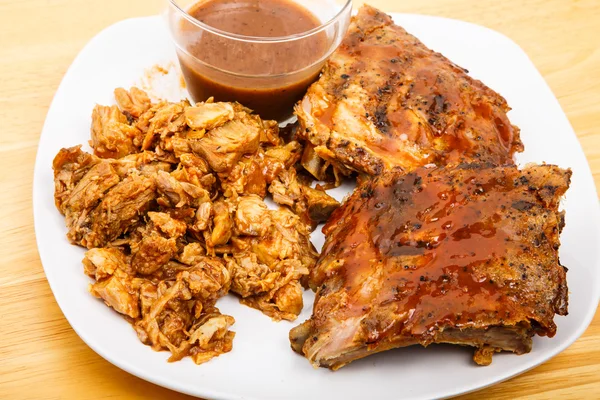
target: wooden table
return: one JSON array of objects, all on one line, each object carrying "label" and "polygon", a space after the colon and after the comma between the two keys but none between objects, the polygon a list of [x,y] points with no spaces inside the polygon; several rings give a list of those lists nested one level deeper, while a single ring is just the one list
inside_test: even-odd
[{"label": "wooden table", "polygon": [[[111,398],[144,399],[180,399],[189,398],[146,382],[116,368],[90,350],[72,330],[55,302],[44,275],[36,248],[31,207],[33,165],[39,136],[48,107],[64,73],[78,52],[91,37],[112,23],[125,18],[159,13],[164,7],[163,0],[0,0],[0,234],[0,399],[88,399]],[[600,2],[596,0],[430,0],[426,1],[392,0],[371,0],[371,4],[388,11],[437,15],[473,22],[502,32],[524,48],[550,85],[575,129],[594,173],[596,184],[600,188]],[[592,325],[578,341],[556,358],[517,378],[463,398],[468,399],[484,398],[511,399],[516,397],[577,399],[582,398],[600,398],[600,313],[597,313]]]}]

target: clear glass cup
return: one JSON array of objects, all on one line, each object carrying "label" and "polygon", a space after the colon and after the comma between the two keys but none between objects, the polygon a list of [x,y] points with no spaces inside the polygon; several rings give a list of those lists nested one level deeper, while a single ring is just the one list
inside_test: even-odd
[{"label": "clear glass cup", "polygon": [[244,36],[217,29],[194,18],[188,12],[193,6],[197,6],[199,0],[169,0],[167,15],[169,28],[172,35],[187,88],[194,101],[199,102],[213,96],[216,101],[237,101],[252,109],[264,118],[283,121],[292,116],[294,104],[301,99],[310,84],[316,80],[326,60],[340,44],[348,28],[352,10],[352,0],[345,0],[341,3],[335,0],[289,0],[302,6],[314,14],[321,24],[316,28],[289,36],[273,37]]}]

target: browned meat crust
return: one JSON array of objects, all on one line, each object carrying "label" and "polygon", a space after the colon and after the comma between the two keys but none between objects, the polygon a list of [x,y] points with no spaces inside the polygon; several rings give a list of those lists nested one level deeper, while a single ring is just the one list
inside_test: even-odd
[{"label": "browned meat crust", "polygon": [[293,348],[305,355],[315,365],[336,369],[356,359],[380,351],[419,343],[425,345],[442,342],[475,346],[478,350],[474,360],[480,364],[489,364],[494,351],[507,350],[520,354],[530,351],[533,334],[553,336],[557,330],[552,317],[567,314],[566,269],[560,265],[558,257],[559,235],[564,225],[564,214],[558,211],[559,200],[569,187],[571,172],[547,165],[526,167],[522,172],[513,166],[498,167],[482,164],[463,164],[455,168],[419,168],[410,173],[388,172],[362,186],[337,210],[324,228],[326,240],[320,259],[310,275],[310,285],[317,293],[312,318],[289,333]]},{"label": "browned meat crust", "polygon": [[355,171],[375,175],[394,167],[400,167],[406,171],[431,163],[442,165],[473,161],[492,162],[496,164],[513,164],[512,156],[523,149],[519,136],[519,129],[511,124],[506,114],[510,110],[504,98],[480,82],[468,76],[467,71],[459,67],[440,54],[429,49],[399,26],[394,25],[390,17],[374,8],[364,5],[353,19],[347,35],[342,44],[327,63],[321,77],[309,90],[303,101],[295,109],[302,127],[300,134],[311,143],[304,152],[303,166],[319,179],[325,179],[328,165],[332,165],[337,176]]}]

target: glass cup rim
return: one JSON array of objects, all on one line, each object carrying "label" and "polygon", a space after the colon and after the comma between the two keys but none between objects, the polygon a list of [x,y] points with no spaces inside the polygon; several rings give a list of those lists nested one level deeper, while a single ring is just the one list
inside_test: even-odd
[{"label": "glass cup rim", "polygon": [[333,24],[344,15],[347,10],[352,7],[352,0],[347,0],[338,13],[326,22],[310,30],[303,32],[291,35],[275,37],[265,37],[249,36],[232,33],[213,27],[200,21],[193,17],[178,4],[177,0],[169,0],[169,3],[189,22],[200,28],[212,33],[229,39],[257,43],[276,43],[285,42],[303,39],[319,33],[326,29]]}]

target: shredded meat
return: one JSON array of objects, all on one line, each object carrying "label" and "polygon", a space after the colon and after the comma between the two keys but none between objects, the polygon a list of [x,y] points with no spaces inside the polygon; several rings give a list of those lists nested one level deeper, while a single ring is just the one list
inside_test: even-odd
[{"label": "shredded meat", "polygon": [[117,88],[114,92],[116,101],[118,106],[123,113],[130,118],[138,118],[151,107],[151,102],[147,94],[143,91],[133,86],[129,92],[122,88]]},{"label": "shredded meat", "polygon": [[317,223],[323,222],[327,221],[335,209],[339,207],[340,203],[320,188],[313,188],[309,185],[301,183],[294,168],[291,168],[280,172],[276,179],[274,179],[269,187],[269,191],[272,195],[273,199],[276,203],[290,207],[297,214],[301,217],[304,222],[315,227]]},{"label": "shredded meat", "polygon": [[156,196],[156,185],[154,179],[135,174],[128,176],[116,185],[104,195],[99,203],[86,217],[71,239],[88,248],[101,247],[116,239],[130,228],[132,224],[138,221],[141,215],[149,209],[150,203]]},{"label": "shredded meat", "polygon": [[303,223],[298,216],[286,209],[270,210],[256,194],[239,198],[230,206],[230,210],[234,210],[234,222],[232,242],[234,258],[230,260],[233,272],[233,281],[232,290],[240,295],[243,303],[258,309],[276,320],[284,319],[294,320],[302,309],[303,301],[300,280],[308,275],[316,262],[317,254],[309,239],[310,227]]},{"label": "shredded meat", "polygon": [[199,103],[193,107],[189,107],[185,110],[186,122],[191,129],[196,131],[213,129],[222,125],[232,120],[235,116],[234,107],[228,103],[209,103]]},{"label": "shredded meat", "polygon": [[[83,261],[84,273],[94,280],[88,291],[131,322],[140,340],[154,349],[171,351],[170,362],[189,356],[198,364],[231,350],[234,333],[230,331],[234,318],[223,314],[215,307],[217,300],[231,291],[244,303],[275,319],[295,319],[302,309],[302,285],[318,257],[308,237],[314,222],[309,221],[308,205],[302,193],[312,189],[296,180],[295,168],[303,151],[299,142],[286,143],[280,138],[276,121],[263,121],[240,104],[207,102],[190,105],[187,101],[151,103],[146,93],[136,88],[129,90],[115,89],[116,107],[95,106],[92,118],[92,154],[83,151],[80,146],[60,150],[53,162],[56,206],[65,216],[69,241],[88,248]],[[268,186],[281,182],[283,173],[293,177],[293,183],[282,185],[282,191],[294,190],[293,212],[286,209],[270,210],[264,202]],[[316,201],[335,208],[337,204],[324,197]]]},{"label": "shredded meat", "polygon": [[101,106],[99,105],[94,108],[92,115],[91,140],[91,145],[94,149],[95,155],[104,158],[120,158],[138,151],[137,144],[142,133],[136,127],[129,125],[127,117],[119,110],[117,106]]}]

